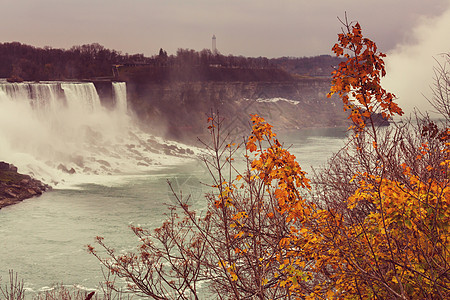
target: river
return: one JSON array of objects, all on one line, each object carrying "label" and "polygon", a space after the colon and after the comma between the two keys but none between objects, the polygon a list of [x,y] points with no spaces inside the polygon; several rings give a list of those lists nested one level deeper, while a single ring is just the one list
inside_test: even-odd
[{"label": "river", "polygon": [[[185,146],[174,143],[165,144],[156,137],[148,136],[131,126],[131,138],[129,121],[119,118],[127,129],[115,140],[110,138],[111,130],[84,121],[75,128],[89,134],[75,144],[71,144],[73,128],[59,123],[65,112],[60,106],[56,114],[44,100],[44,118],[35,115],[36,106],[17,106],[15,102],[0,93],[0,108],[16,109],[32,118],[27,124],[37,126],[41,130],[25,134],[13,123],[5,122],[6,114],[0,124],[0,158],[15,164],[42,179],[55,183],[53,191],[0,210],[0,273],[2,286],[8,281],[8,271],[12,269],[23,279],[25,288],[31,293],[42,291],[57,284],[74,285],[93,290],[103,278],[99,261],[87,252],[86,244],[93,244],[95,236],[103,236],[106,243],[119,251],[133,250],[139,244],[129,228],[131,224],[151,228],[157,228],[165,218],[166,204],[174,201],[166,181],[171,180],[175,190],[192,195],[190,203],[195,208],[200,210],[205,208],[205,186],[200,182],[208,182],[209,177],[207,171],[194,155],[177,156],[177,151],[167,153],[168,149],[181,149]],[[278,136],[296,157],[305,171],[311,172],[311,167],[321,167],[331,155],[343,146],[346,135],[345,128],[325,128],[321,129],[298,130]],[[96,112],[96,116],[111,126],[117,121],[119,112],[125,113],[127,103],[119,102],[114,117],[106,117],[104,112]],[[74,94],[79,89],[89,90],[93,87],[71,85],[62,87]],[[90,109],[99,103],[97,98],[89,96]],[[30,148],[30,140],[38,132],[41,140],[31,140],[33,146],[40,146]],[[67,170],[73,168],[76,174],[68,174],[61,169],[60,164]],[[127,165],[140,166],[133,171],[126,169]],[[51,136],[50,145],[45,144],[45,136]],[[123,168],[127,172],[113,172],[117,168]],[[64,119],[76,123],[80,123],[79,119]],[[164,146],[166,151],[154,151]],[[85,115],[84,108],[79,108],[81,114]],[[150,141],[153,148],[144,145]],[[47,94],[40,98],[55,97]],[[71,97],[66,96],[67,106]],[[99,139],[104,144],[95,144]],[[19,139],[18,133],[25,135]]]},{"label": "river", "polygon": [[[166,208],[164,204],[172,201],[171,194],[166,181],[171,181],[176,189],[192,195],[191,204],[201,209],[206,203],[202,196],[205,191],[200,182],[206,182],[208,178],[206,170],[202,167],[200,162],[187,160],[174,166],[160,167],[146,174],[121,176],[93,176],[89,179],[94,183],[85,183],[66,188],[57,188],[43,195],[0,210],[0,235],[2,239],[0,250],[0,274],[5,281],[9,269],[16,271],[24,281],[27,289],[36,292],[56,284],[77,285],[86,288],[95,288],[103,278],[99,262],[86,251],[86,244],[92,244],[96,236],[103,236],[108,244],[122,251],[133,250],[138,243],[129,228],[129,224],[140,225],[149,228],[156,228],[163,221]],[[285,136],[291,143],[291,153],[295,154],[305,170],[310,171],[310,166],[318,167],[324,164],[331,154],[342,147],[345,135],[344,128],[297,131]]]}]

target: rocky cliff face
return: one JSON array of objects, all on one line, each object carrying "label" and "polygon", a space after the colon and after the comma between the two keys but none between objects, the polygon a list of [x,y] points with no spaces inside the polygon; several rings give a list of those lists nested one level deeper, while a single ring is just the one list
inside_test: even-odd
[{"label": "rocky cliff face", "polygon": [[10,164],[4,162],[0,162],[0,208],[10,205],[15,204],[25,199],[41,195],[45,191],[52,188],[38,180],[36,180],[27,175],[24,175],[17,172],[17,168]]},{"label": "rocky cliff face", "polygon": [[219,111],[224,118],[227,129],[235,133],[248,133],[249,123],[249,114],[260,114],[278,130],[314,127],[325,127],[342,126],[347,124],[347,118],[337,99],[325,97],[330,87],[330,78],[306,78],[291,82],[174,82],[160,83],[150,82],[144,83],[128,82],[127,86],[129,107],[136,113],[140,120],[154,132],[169,138],[174,138],[189,142],[206,133],[206,119],[208,113]]}]

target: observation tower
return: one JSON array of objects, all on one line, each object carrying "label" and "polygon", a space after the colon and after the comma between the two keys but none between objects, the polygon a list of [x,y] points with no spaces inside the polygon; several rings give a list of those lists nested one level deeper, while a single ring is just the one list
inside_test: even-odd
[{"label": "observation tower", "polygon": [[215,54],[217,53],[216,42],[216,37],[217,36],[213,35],[212,40],[212,53]]}]

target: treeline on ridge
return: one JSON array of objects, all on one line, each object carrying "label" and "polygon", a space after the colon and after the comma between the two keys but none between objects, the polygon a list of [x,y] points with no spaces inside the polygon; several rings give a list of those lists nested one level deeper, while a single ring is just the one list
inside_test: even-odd
[{"label": "treeline on ridge", "polygon": [[329,76],[333,67],[340,63],[340,59],[326,55],[298,58],[286,57],[271,59],[264,57],[255,57],[257,58],[230,55],[226,56],[208,49],[197,51],[190,49],[178,49],[175,55],[169,55],[162,48],[157,55],[147,57],[142,54],[123,54],[119,51],[108,49],[97,43],[75,46],[67,50],[48,47],[40,48],[16,42],[0,43],[0,78],[6,78],[10,81],[71,80],[90,79],[102,77],[113,77],[113,66],[124,66],[129,70],[134,68],[139,69],[146,68],[178,70],[180,75],[190,69],[200,73],[199,80],[209,76],[216,76],[218,81],[224,79],[222,75],[217,77],[217,72],[211,72],[212,68],[218,68],[235,69],[229,74],[236,74],[243,71],[249,76],[249,70],[267,70],[259,73],[266,75],[261,76],[265,81],[271,72],[275,77],[284,78],[286,73],[307,76]]},{"label": "treeline on ridge", "polygon": [[96,43],[79,46],[73,46],[69,50],[61,49],[57,49],[49,47],[39,48],[17,42],[10,43],[0,43],[0,77],[7,78],[11,81],[25,81],[54,80],[83,79],[96,77],[111,76],[111,65],[114,64],[126,63],[132,61],[142,61],[146,58],[141,54],[131,55],[124,55],[114,50],[110,50]]}]

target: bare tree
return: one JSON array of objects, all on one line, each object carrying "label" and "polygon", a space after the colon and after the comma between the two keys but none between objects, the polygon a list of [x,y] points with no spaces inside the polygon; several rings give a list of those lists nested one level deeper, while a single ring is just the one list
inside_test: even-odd
[{"label": "bare tree", "polygon": [[[208,206],[205,212],[200,213],[193,211],[187,204],[189,196],[174,193],[176,204],[169,206],[168,218],[161,227],[152,231],[138,227],[132,227],[133,232],[140,240],[141,244],[135,253],[118,254],[110,247],[105,244],[103,238],[99,237],[95,240],[106,252],[105,258],[92,246],[88,246],[90,252],[98,258],[106,268],[116,275],[126,280],[130,291],[156,299],[197,299],[207,295],[220,299],[290,299],[289,289],[282,284],[284,276],[280,269],[286,249],[280,245],[281,240],[289,235],[292,222],[287,220],[286,213],[280,213],[278,202],[271,189],[262,179],[258,179],[252,170],[250,155],[237,144],[232,143],[228,135],[222,133],[223,120],[216,114],[209,118],[211,141],[204,143],[205,154],[201,157],[211,176],[210,191],[206,196]],[[239,157],[244,159],[244,171],[239,171],[234,164],[234,159]]]},{"label": "bare tree", "polygon": [[434,83],[432,87],[432,99],[428,99],[428,102],[435,108],[437,112],[445,118],[447,122],[450,121],[450,62],[450,53],[446,53],[441,55],[443,61],[436,60],[436,64],[437,64],[434,68]]}]

